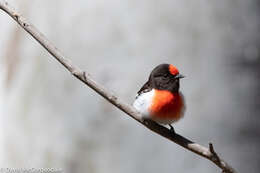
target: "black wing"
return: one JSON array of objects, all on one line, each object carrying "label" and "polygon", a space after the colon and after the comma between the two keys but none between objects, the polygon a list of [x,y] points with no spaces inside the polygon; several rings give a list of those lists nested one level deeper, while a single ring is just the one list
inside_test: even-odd
[{"label": "black wing", "polygon": [[148,92],[152,90],[152,88],[149,81],[147,81],[137,93],[137,96],[135,97],[137,97],[143,93],[144,93]]}]

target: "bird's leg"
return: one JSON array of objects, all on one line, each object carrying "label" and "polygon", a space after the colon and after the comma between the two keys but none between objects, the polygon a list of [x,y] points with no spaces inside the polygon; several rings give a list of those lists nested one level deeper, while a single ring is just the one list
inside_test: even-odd
[{"label": "bird's leg", "polygon": [[174,127],[170,124],[167,124],[170,126],[170,130],[174,135],[175,133]]}]

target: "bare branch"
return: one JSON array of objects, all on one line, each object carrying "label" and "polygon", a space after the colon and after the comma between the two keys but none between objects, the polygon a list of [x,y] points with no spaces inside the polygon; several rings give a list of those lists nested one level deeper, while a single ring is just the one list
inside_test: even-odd
[{"label": "bare branch", "polygon": [[145,121],[140,118],[141,117],[140,113],[136,111],[133,107],[125,103],[119,98],[99,84],[93,80],[89,74],[82,70],[72,64],[70,60],[66,58],[47,38],[30,23],[22,16],[15,11],[5,0],[0,0],[0,8],[4,11],[10,16],[26,31],[38,42],[58,61],[73,75],[106,99],[108,101],[121,110],[137,121],[145,126],[152,131],[162,136],[183,147],[211,161],[221,168],[223,173],[235,173],[236,171],[222,159],[220,158],[214,150],[213,146],[210,142],[209,148],[205,147],[193,142],[186,138],[178,134],[174,134],[168,129],[152,121],[145,120]]}]

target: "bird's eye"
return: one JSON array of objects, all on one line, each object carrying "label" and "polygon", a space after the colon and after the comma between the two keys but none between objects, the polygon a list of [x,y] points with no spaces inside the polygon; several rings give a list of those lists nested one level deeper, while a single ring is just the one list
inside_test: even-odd
[{"label": "bird's eye", "polygon": [[166,74],[164,74],[163,77],[166,78],[169,76]]}]

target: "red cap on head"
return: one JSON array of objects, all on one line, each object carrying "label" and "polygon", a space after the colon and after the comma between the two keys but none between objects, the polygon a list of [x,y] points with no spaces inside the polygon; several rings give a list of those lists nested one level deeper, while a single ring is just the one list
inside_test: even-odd
[{"label": "red cap on head", "polygon": [[169,66],[169,70],[172,75],[176,75],[180,73],[179,72],[178,69],[174,66],[170,64]]}]

